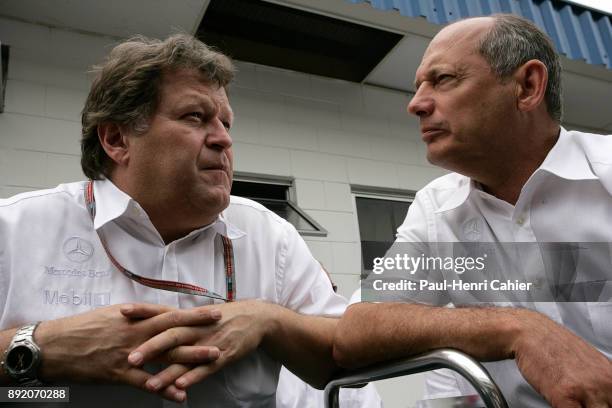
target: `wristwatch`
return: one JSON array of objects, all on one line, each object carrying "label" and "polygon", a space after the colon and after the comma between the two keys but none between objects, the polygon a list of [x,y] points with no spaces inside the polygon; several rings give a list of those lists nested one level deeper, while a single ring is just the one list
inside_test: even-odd
[{"label": "wristwatch", "polygon": [[41,352],[39,346],[34,342],[33,335],[36,328],[40,322],[36,322],[22,327],[18,330],[12,340],[4,354],[4,358],[1,364],[6,374],[21,385],[28,386],[38,386],[43,384],[38,378],[37,372],[41,362]]}]

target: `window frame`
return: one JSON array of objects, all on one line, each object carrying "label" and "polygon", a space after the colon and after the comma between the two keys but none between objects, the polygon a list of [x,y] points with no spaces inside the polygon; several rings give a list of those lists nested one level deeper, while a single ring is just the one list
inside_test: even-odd
[{"label": "window frame", "polygon": [[377,199],[392,201],[401,201],[413,203],[417,191],[378,187],[356,185],[351,185],[351,192],[353,196],[353,201],[355,205],[355,214],[356,212],[356,198],[359,197]]},{"label": "window frame", "polygon": [[235,172],[232,180],[236,181],[249,183],[268,184],[278,185],[287,187],[285,199],[278,199],[262,197],[244,197],[254,200],[258,199],[286,204],[300,216],[303,218],[317,230],[314,231],[295,228],[301,236],[308,236],[327,237],[328,231],[324,228],[303,210],[297,204],[296,200],[295,179],[292,177],[267,175],[244,172]]},{"label": "window frame", "polygon": [[391,188],[377,187],[358,185],[351,185],[351,194],[353,198],[353,211],[355,215],[355,222],[359,240],[359,253],[361,265],[361,273],[364,273],[364,260],[362,250],[362,242],[363,244],[362,234],[359,225],[359,215],[357,209],[357,198],[364,198],[391,201],[397,201],[408,202],[409,206],[414,202],[416,191]]}]

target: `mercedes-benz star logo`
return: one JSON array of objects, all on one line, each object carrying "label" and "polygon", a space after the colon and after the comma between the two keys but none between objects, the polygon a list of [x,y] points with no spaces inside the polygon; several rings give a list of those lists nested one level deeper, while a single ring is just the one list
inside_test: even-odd
[{"label": "mercedes-benz star logo", "polygon": [[472,218],[464,223],[462,227],[462,231],[465,239],[469,241],[478,241],[481,237],[482,234],[481,229],[481,221],[477,218]]},{"label": "mercedes-benz star logo", "polygon": [[63,251],[65,255],[69,260],[77,263],[81,263],[85,262],[90,259],[93,255],[94,251],[93,245],[89,242],[77,236],[66,239],[63,246]]}]

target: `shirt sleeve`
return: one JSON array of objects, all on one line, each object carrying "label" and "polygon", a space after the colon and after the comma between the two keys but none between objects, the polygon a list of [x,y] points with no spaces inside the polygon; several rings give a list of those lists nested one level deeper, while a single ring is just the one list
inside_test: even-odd
[{"label": "shirt sleeve", "polygon": [[430,221],[428,220],[424,198],[422,194],[417,193],[413,202],[409,207],[406,217],[400,227],[398,228],[396,236],[396,242],[426,242],[430,241],[428,234]]},{"label": "shirt sleeve", "polygon": [[277,279],[280,283],[280,289],[279,296],[280,304],[299,313],[310,315],[320,315],[334,317],[340,317],[348,305],[346,300],[333,292],[331,282],[319,263],[312,255],[308,247],[294,227],[287,223],[285,228],[285,235],[281,250]]}]

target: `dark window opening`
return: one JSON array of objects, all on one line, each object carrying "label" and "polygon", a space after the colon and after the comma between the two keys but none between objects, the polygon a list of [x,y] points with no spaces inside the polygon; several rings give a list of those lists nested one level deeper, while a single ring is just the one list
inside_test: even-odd
[{"label": "dark window opening", "polygon": [[395,235],[398,227],[403,223],[410,205],[411,201],[398,201],[386,199],[381,199],[361,197],[357,196],[356,203],[362,254],[362,270],[369,270],[369,266],[372,266],[374,257],[382,257],[390,247],[395,240]]},{"label": "dark window opening", "polygon": [[5,96],[7,81],[8,73],[9,51],[9,46],[2,44],[0,46],[0,113],[4,112],[5,100]]},{"label": "dark window opening", "polygon": [[197,31],[197,36],[207,44],[215,46],[235,59],[329,77],[361,82],[395,45],[401,39],[402,35],[381,30],[309,12],[258,0],[211,0]]},{"label": "dark window opening", "polygon": [[297,229],[300,234],[307,235],[326,236],[327,232],[317,223],[293,202],[289,198],[289,188],[292,186],[290,182],[275,183],[272,181],[268,182],[239,180],[234,180],[232,187],[231,194],[237,196],[248,198],[261,204],[289,222]]}]

